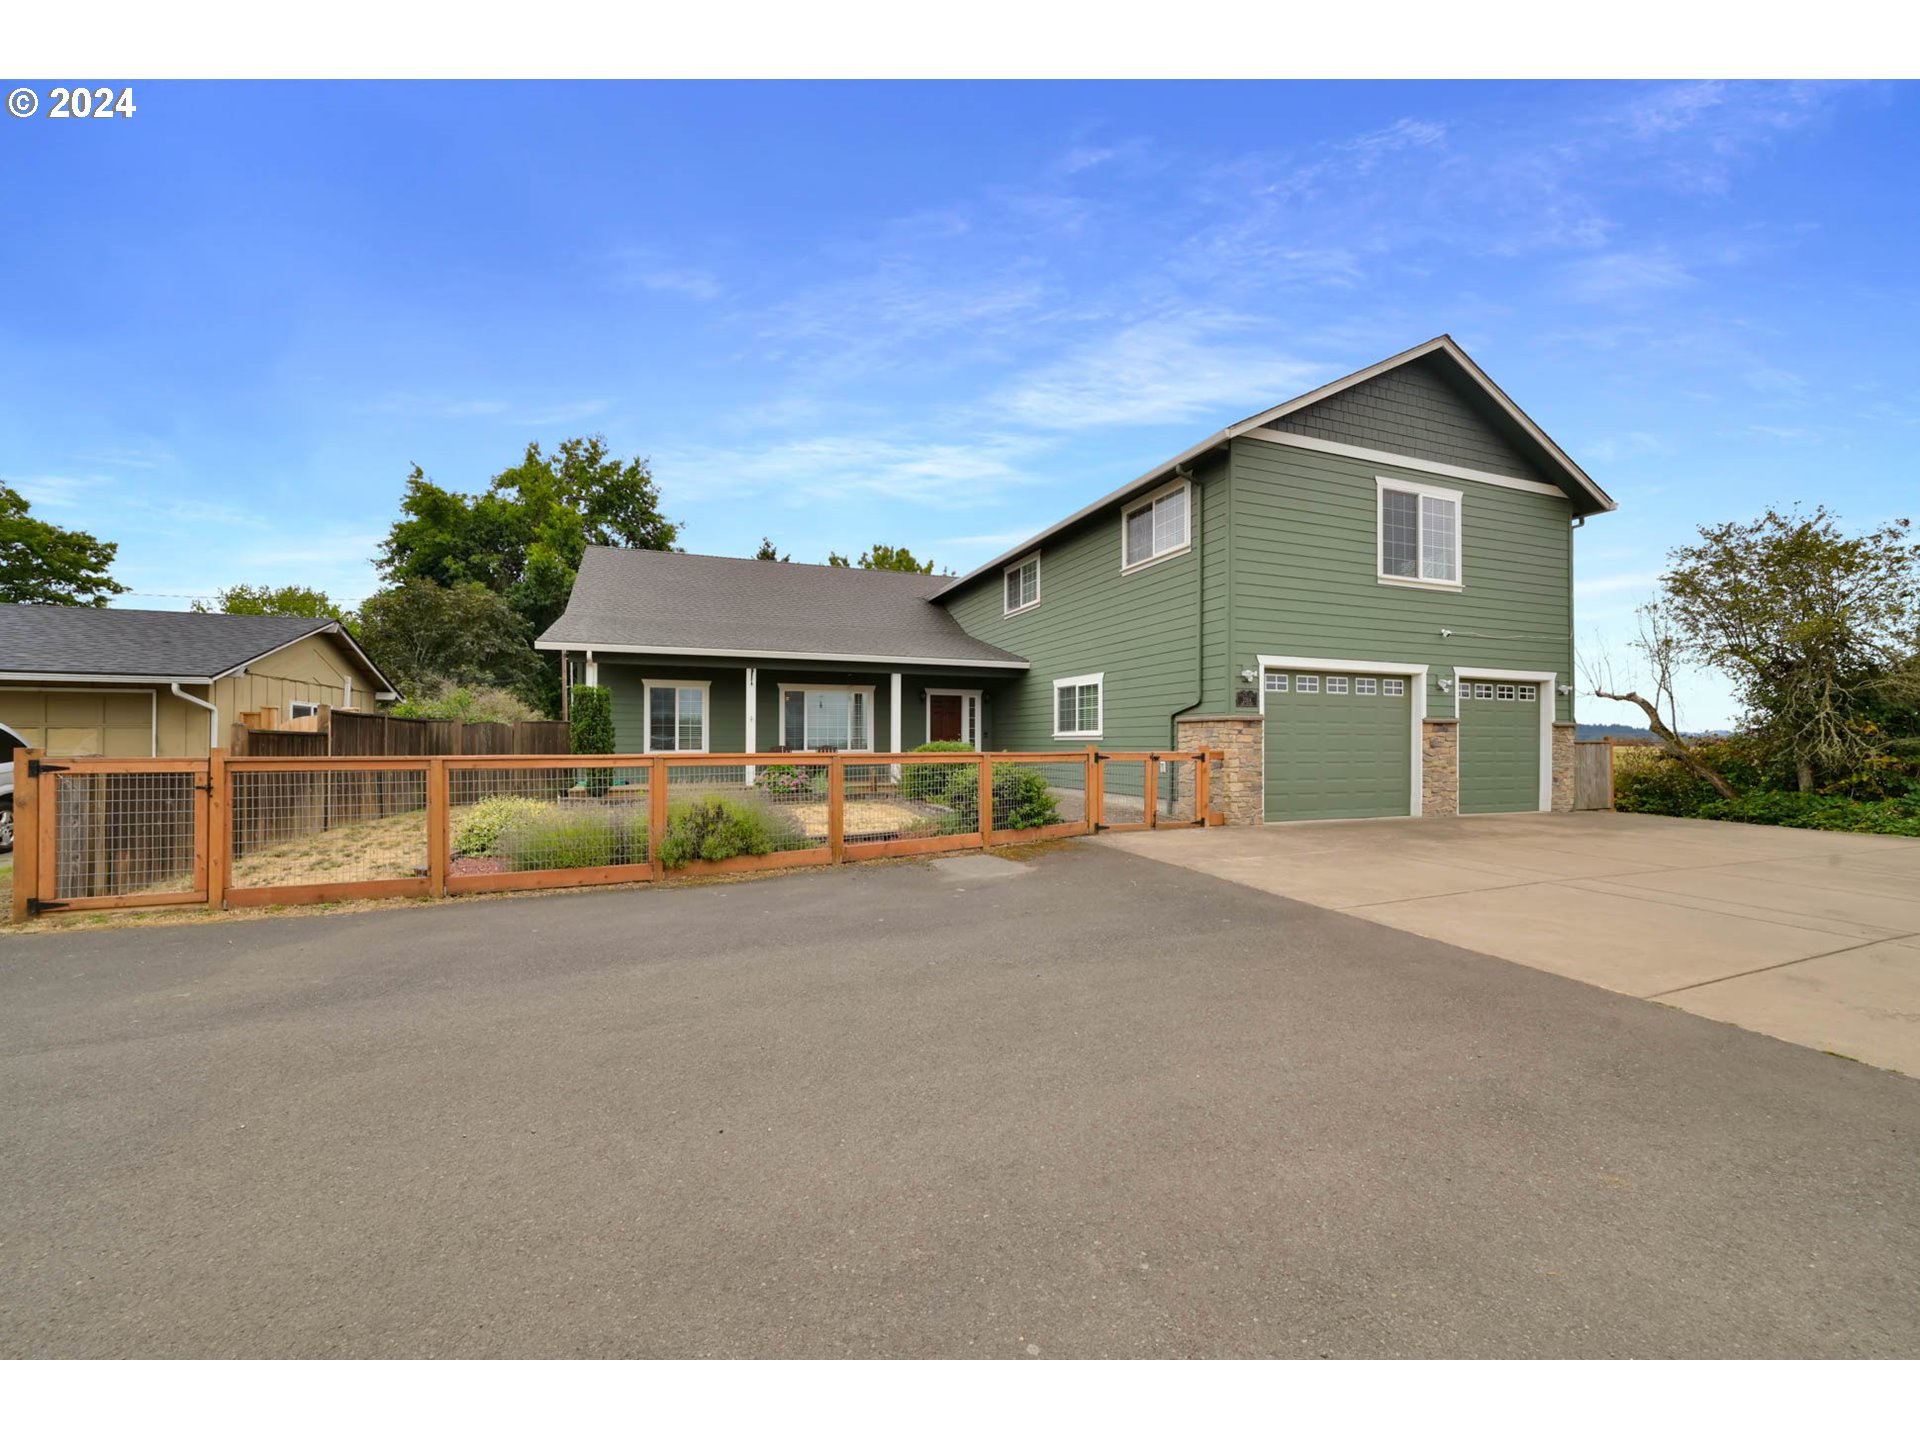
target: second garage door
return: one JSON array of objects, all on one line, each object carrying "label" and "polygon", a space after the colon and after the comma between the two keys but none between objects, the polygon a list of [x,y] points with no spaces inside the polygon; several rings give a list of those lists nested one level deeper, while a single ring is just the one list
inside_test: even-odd
[{"label": "second garage door", "polygon": [[1406,678],[1275,670],[1265,674],[1265,814],[1269,821],[1359,818],[1409,815],[1411,788],[1411,701]]},{"label": "second garage door", "polygon": [[1537,684],[1461,680],[1459,684],[1459,796],[1461,813],[1500,813],[1538,810],[1540,793],[1541,693]]}]

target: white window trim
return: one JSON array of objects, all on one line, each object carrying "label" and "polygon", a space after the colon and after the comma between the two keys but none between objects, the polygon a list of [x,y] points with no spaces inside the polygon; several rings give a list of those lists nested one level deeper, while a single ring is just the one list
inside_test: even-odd
[{"label": "white window trim", "polygon": [[[1003,607],[1003,617],[1027,612],[1041,604],[1042,590],[1041,553],[1036,550],[1003,567],[1002,587]],[[1006,577],[1025,568],[1030,562],[1035,569],[1035,594],[1033,600],[1019,606],[1007,606],[1006,601]]]},{"label": "white window trim", "polygon": [[[1381,584],[1432,590],[1459,591],[1464,589],[1463,541],[1464,533],[1464,492],[1385,476],[1376,476],[1376,535],[1374,549],[1377,582]],[[1455,520],[1453,542],[1454,580],[1443,580],[1391,575],[1384,571],[1383,541],[1384,537],[1384,495],[1389,489],[1418,496],[1449,500],[1453,503]],[[1422,513],[1416,544],[1416,564],[1424,572],[1425,558],[1424,518]]]},{"label": "white window trim", "polygon": [[849,745],[841,748],[841,753],[874,753],[873,741],[876,722],[876,685],[781,683],[779,687],[779,725],[780,743],[803,753],[808,751],[804,732],[797,747],[786,735],[786,698],[789,692],[814,693],[828,692],[864,695],[867,701],[866,720],[868,729],[867,744],[862,746]]},{"label": "white window trim", "polygon": [[[660,677],[643,679],[643,699],[641,719],[643,748],[641,753],[682,754],[697,754],[708,753],[710,749],[711,707],[711,680],[680,679]],[[652,743],[651,728],[651,692],[656,688],[691,688],[700,690],[703,695],[701,710],[701,737],[698,749],[655,750]],[[676,740],[677,736],[677,716],[676,712]]]},{"label": "white window trim", "polygon": [[[1539,687],[1536,703],[1540,710],[1538,811],[1544,814],[1552,811],[1552,750],[1553,728],[1557,707],[1554,701],[1556,695],[1557,673],[1478,667],[1455,666],[1455,695],[1460,693],[1463,684],[1473,680],[1533,683]],[[1456,702],[1456,715],[1460,709]]]},{"label": "white window trim", "polygon": [[[1409,709],[1411,714],[1409,742],[1411,761],[1409,816],[1418,818],[1423,812],[1423,754],[1422,737],[1426,711],[1428,666],[1424,665],[1319,657],[1258,655],[1258,662],[1263,673],[1260,691],[1260,714],[1266,713],[1264,672],[1270,670],[1338,672],[1405,678],[1408,682]],[[1263,744],[1261,790],[1264,807],[1265,785]]]},{"label": "white window trim", "polygon": [[[1104,672],[1056,679],[1053,683],[1051,722],[1054,739],[1100,739],[1104,729]],[[1096,725],[1092,731],[1059,729],[1058,694],[1061,689],[1070,686],[1092,686],[1096,688]]]},{"label": "white window trim", "polygon": [[931,700],[937,696],[958,696],[962,702],[963,731],[966,727],[967,701],[972,701],[973,732],[971,736],[963,734],[962,741],[970,741],[977,751],[980,747],[980,730],[983,708],[983,692],[979,690],[967,690],[947,688],[930,688],[926,690],[925,722],[923,740],[931,744]]},{"label": "white window trim", "polygon": [[[1121,506],[1120,531],[1120,566],[1122,574],[1132,574],[1188,552],[1192,549],[1193,507],[1192,485],[1189,480],[1181,479]],[[1127,522],[1130,516],[1179,490],[1187,491],[1187,539],[1183,544],[1151,555],[1146,559],[1129,564],[1127,557]]]},{"label": "white window trim", "polygon": [[312,717],[317,717],[320,712],[322,702],[303,700],[288,700],[288,713],[289,719]]}]

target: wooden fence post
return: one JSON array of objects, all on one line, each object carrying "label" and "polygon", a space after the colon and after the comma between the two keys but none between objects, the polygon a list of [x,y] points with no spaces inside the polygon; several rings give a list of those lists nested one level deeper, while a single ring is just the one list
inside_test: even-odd
[{"label": "wooden fence post", "polygon": [[1158,788],[1158,770],[1159,756],[1150,752],[1143,766],[1143,798],[1146,823],[1149,829],[1157,827]]},{"label": "wooden fence post", "polygon": [[1086,759],[1086,778],[1084,790],[1085,823],[1089,834],[1096,833],[1102,824],[1104,809],[1104,771],[1098,756],[1098,746],[1088,745]]},{"label": "wooden fence post", "polygon": [[1195,818],[1201,827],[1211,825],[1211,778],[1212,754],[1203,750],[1195,753],[1195,772],[1194,795]]},{"label": "wooden fence post", "polygon": [[667,829],[668,809],[668,768],[666,759],[656,756],[649,763],[649,843],[648,852],[653,879],[660,880],[665,878],[665,866],[662,852]]},{"label": "wooden fence post", "polygon": [[16,923],[28,918],[29,902],[37,896],[39,880],[40,836],[42,821],[38,781],[30,778],[31,763],[43,757],[44,751],[37,749],[18,749],[13,752],[14,774],[14,866],[11,914]]},{"label": "wooden fence post", "polygon": [[979,801],[980,841],[983,849],[990,847],[993,828],[994,793],[992,785],[993,761],[983,755],[979,763]]},{"label": "wooden fence post", "polygon": [[227,751],[214,747],[209,751],[206,829],[205,833],[206,857],[205,873],[208,909],[215,912],[224,909],[229,870],[230,843],[228,828],[231,801]]},{"label": "wooden fence post", "polygon": [[428,894],[436,899],[447,894],[447,881],[450,864],[450,775],[448,758],[443,756],[426,758],[426,797]]},{"label": "wooden fence post", "polygon": [[829,757],[828,828],[828,842],[833,865],[844,863],[845,805],[845,762],[843,756],[837,753]]}]

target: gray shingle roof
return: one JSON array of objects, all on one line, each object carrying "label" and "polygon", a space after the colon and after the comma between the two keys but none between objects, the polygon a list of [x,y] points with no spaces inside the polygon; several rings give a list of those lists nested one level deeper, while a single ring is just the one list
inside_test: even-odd
[{"label": "gray shingle roof", "polygon": [[824,657],[1019,667],[1026,663],[1018,656],[968,635],[944,608],[929,601],[948,584],[946,577],[664,552],[595,547],[586,551],[566,611],[537,642],[544,649],[618,648],[759,656]]},{"label": "gray shingle roof", "polygon": [[118,676],[173,681],[210,680],[312,633],[337,628],[332,620],[281,616],[253,616],[50,605],[0,605],[0,674]]}]

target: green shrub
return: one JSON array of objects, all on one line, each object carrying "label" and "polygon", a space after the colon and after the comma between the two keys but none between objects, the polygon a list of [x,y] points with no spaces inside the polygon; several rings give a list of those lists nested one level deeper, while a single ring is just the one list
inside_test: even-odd
[{"label": "green shrub", "polygon": [[592,868],[612,865],[645,863],[647,856],[647,819],[640,807],[587,805],[541,805],[533,811],[516,817],[503,826],[492,852],[518,870]]},{"label": "green shrub", "polygon": [[1062,819],[1051,787],[1042,772],[1027,766],[1010,765],[995,767],[992,781],[995,797],[996,822],[996,828],[1021,830],[1038,828],[1059,823]]},{"label": "green shrub", "polygon": [[[947,806],[967,806],[978,813],[977,770],[973,764],[914,764],[901,766],[900,794],[908,800]],[[972,753],[972,746],[960,741],[933,741],[915,747],[913,753]]]},{"label": "green shrub", "polygon": [[1760,791],[1732,801],[1716,799],[1697,810],[1698,818],[1844,832],[1883,834],[1920,837],[1920,801],[1912,799],[1859,800],[1844,796],[1778,791]]},{"label": "green shrub", "polygon": [[456,820],[453,838],[453,851],[455,855],[472,856],[493,854],[501,833],[508,825],[555,808],[549,804],[520,796],[496,795],[484,799],[465,809]]},{"label": "green shrub", "polygon": [[[570,740],[572,753],[593,755],[614,753],[615,735],[612,715],[610,690],[603,686],[575,686],[571,693],[570,708]],[[580,771],[580,784],[590,795],[604,795],[613,782],[613,771],[599,768]]]},{"label": "green shrub", "polygon": [[717,861],[743,856],[768,854],[798,833],[790,821],[764,802],[710,793],[697,799],[677,802],[669,807],[665,836],[661,848],[661,860],[667,869],[678,869],[694,861]]},{"label": "green shrub", "polygon": [[399,718],[505,723],[540,720],[541,714],[511,691],[487,685],[456,686],[445,680],[430,680],[413,685],[408,698],[394,705],[387,713]]}]

